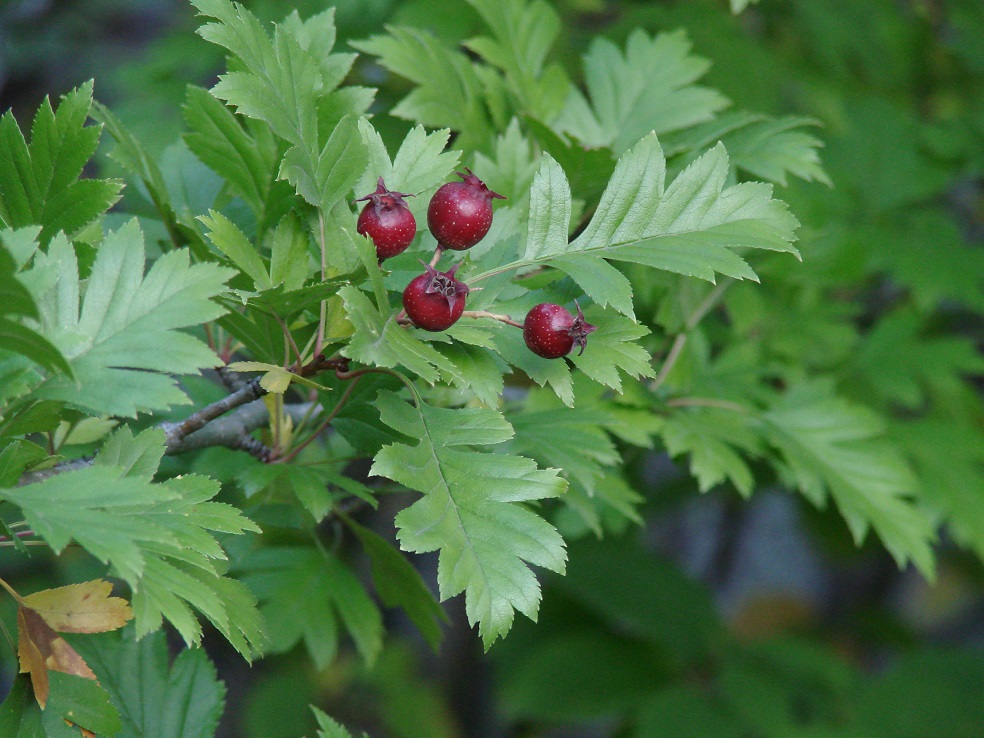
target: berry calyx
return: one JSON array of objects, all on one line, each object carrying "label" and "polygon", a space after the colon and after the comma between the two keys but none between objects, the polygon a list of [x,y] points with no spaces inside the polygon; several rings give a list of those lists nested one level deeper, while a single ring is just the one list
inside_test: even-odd
[{"label": "berry calyx", "polygon": [[405,312],[414,325],[428,331],[444,331],[459,319],[464,311],[466,296],[469,290],[468,285],[455,279],[455,273],[461,263],[457,263],[446,272],[438,272],[432,266],[424,264],[426,271],[411,281],[404,290],[402,300]]},{"label": "berry calyx", "polygon": [[437,190],[429,203],[428,212],[428,227],[441,247],[456,250],[465,250],[477,244],[488,232],[493,219],[492,198],[507,199],[503,196],[490,190],[483,181],[466,168],[466,174],[456,173],[464,181],[446,183]]},{"label": "berry calyx", "polygon": [[381,176],[378,181],[376,191],[358,199],[354,202],[369,200],[359,215],[357,226],[358,233],[369,237],[375,246],[378,259],[382,260],[396,256],[408,248],[416,235],[416,221],[403,199],[411,194],[388,191]]},{"label": "berry calyx", "polygon": [[560,305],[549,303],[542,303],[531,309],[524,320],[523,333],[525,343],[532,352],[544,358],[552,359],[568,355],[576,345],[580,348],[579,355],[583,353],[586,346],[587,336],[598,328],[585,321],[582,311],[575,301],[577,308],[577,315],[573,315]]}]

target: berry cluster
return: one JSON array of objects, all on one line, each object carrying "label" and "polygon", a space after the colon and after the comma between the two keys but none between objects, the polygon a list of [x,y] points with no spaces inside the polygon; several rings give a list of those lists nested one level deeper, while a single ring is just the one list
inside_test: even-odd
[{"label": "berry cluster", "polygon": [[[435,264],[445,249],[464,251],[477,244],[489,231],[493,218],[492,199],[506,199],[488,187],[466,167],[466,174],[458,173],[462,181],[446,183],[435,192],[428,206],[428,228],[438,242],[437,252],[431,264],[425,264],[425,272],[412,280],[404,290],[402,301],[407,318],[417,327],[430,331],[445,331],[462,316],[469,287],[455,277],[460,261],[445,272],[436,271]],[[355,201],[368,201],[358,217],[357,231],[373,240],[380,263],[405,251],[415,238],[417,222],[403,199],[411,194],[388,191],[381,176],[375,191]],[[530,310],[522,325],[525,343],[532,352],[544,358],[557,358],[568,355],[576,345],[583,354],[588,335],[597,328],[586,322],[579,305],[575,316],[558,304],[542,303]]]}]

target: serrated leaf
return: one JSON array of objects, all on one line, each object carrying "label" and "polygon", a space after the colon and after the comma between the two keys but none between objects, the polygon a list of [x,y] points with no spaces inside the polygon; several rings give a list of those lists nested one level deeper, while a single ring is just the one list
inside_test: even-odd
[{"label": "serrated leaf", "polygon": [[93,461],[94,465],[101,465],[123,469],[126,476],[151,480],[156,471],[165,452],[165,433],[158,429],[150,428],[142,431],[135,439],[129,427],[124,425],[120,427],[107,438]]},{"label": "serrated leaf", "polygon": [[213,738],[224,707],[225,687],[217,678],[215,668],[202,648],[182,650],[169,666],[169,651],[164,633],[154,633],[138,640],[131,629],[122,634],[88,639],[78,645],[122,717],[122,727],[118,738],[143,738],[148,735],[157,738]]},{"label": "serrated leaf", "polygon": [[55,476],[43,481],[14,489],[0,490],[0,496],[20,507],[33,530],[46,540],[56,553],[62,551],[73,539],[100,560],[114,563],[124,579],[135,585],[139,579],[145,560],[141,547],[152,542],[176,544],[169,532],[144,519],[133,509],[175,498],[177,493],[161,485],[155,485],[141,479],[124,477],[122,469],[106,466],[95,466]]},{"label": "serrated leaf", "polygon": [[231,272],[214,264],[191,264],[187,250],[172,251],[159,258],[145,275],[144,236],[135,220],[107,236],[99,249],[82,298],[75,250],[62,238],[55,238],[44,258],[36,258],[37,270],[56,267],[56,282],[41,297],[44,329],[72,365],[76,381],[60,376],[50,377],[33,392],[36,398],[62,400],[94,413],[134,417],[140,410],[157,410],[188,401],[172,374],[196,374],[202,368],[216,365],[220,361],[203,342],[177,329],[213,320],[224,312],[210,298],[222,292]]},{"label": "serrated leaf", "polygon": [[[0,344],[8,350],[22,355],[52,372],[62,371],[71,376],[71,369],[64,357],[50,341],[38,332],[6,316],[19,316],[36,319],[40,316],[31,293],[16,277],[17,263],[6,245],[6,241],[17,237],[13,231],[5,230],[0,233]],[[25,228],[18,232],[24,237],[31,235]]]},{"label": "serrated leaf", "polygon": [[447,373],[446,378],[460,388],[473,394],[475,398],[490,407],[497,407],[504,387],[503,367],[496,360],[495,354],[481,347],[454,342],[450,344],[437,346],[438,351],[455,365],[455,372]]},{"label": "serrated leaf", "polygon": [[347,286],[338,291],[344,302],[346,313],[356,330],[348,346],[343,349],[344,355],[351,359],[370,365],[390,368],[402,365],[426,381],[433,383],[439,379],[438,370],[455,373],[454,365],[430,345],[416,339],[412,330],[400,326],[392,316],[383,316],[364,294],[355,287]]},{"label": "serrated leaf", "polygon": [[707,120],[728,104],[728,100],[714,90],[694,84],[709,68],[708,61],[690,54],[691,44],[683,30],[651,37],[644,30],[638,29],[629,34],[624,53],[611,41],[599,38],[593,41],[585,57],[585,77],[590,103],[576,90],[572,90],[564,110],[553,126],[576,137],[588,146],[611,146],[620,155],[652,130],[658,134],[689,127]]},{"label": "serrated leaf", "polygon": [[[382,177],[390,190],[419,194],[436,187],[445,181],[457,164],[461,154],[457,150],[445,151],[450,135],[450,129],[446,128],[428,133],[423,126],[416,126],[408,132],[391,162],[381,137],[366,119],[360,119],[359,127],[369,151],[369,161],[368,166],[356,186],[356,193],[374,191],[377,177]],[[422,214],[426,208],[426,201],[408,200],[408,206],[418,214]]]},{"label": "serrated leaf", "polygon": [[312,158],[311,152],[296,146],[287,151],[282,162],[279,176],[289,181],[306,201],[326,213],[349,192],[365,169],[368,159],[368,154],[354,118],[346,116],[338,123],[318,156]]},{"label": "serrated leaf", "polygon": [[546,56],[559,35],[561,23],[557,10],[541,0],[530,2],[523,0],[468,0],[480,14],[493,35],[469,39],[465,45],[503,72],[507,89],[514,95],[523,111],[547,119],[553,117],[562,105],[571,84],[558,66],[544,67]]},{"label": "serrated leaf", "polygon": [[411,438],[420,440],[415,446],[397,442],[384,448],[376,455],[371,471],[424,493],[424,497],[397,515],[398,538],[404,549],[419,552],[439,551],[438,580],[442,601],[465,591],[467,615],[472,626],[477,623],[486,648],[510,629],[516,609],[535,620],[540,598],[540,587],[527,563],[563,572],[566,559],[563,541],[552,525],[518,503],[554,497],[562,493],[565,485],[554,470],[539,470],[531,460],[507,454],[477,452],[466,447],[499,444],[512,436],[512,429],[499,412],[477,408],[452,410],[432,407],[421,402],[415,409],[391,392],[381,392],[377,400],[383,422]]},{"label": "serrated leaf", "polygon": [[509,417],[516,433],[513,445],[517,452],[529,455],[545,466],[562,469],[565,477],[577,480],[590,495],[594,491],[596,482],[606,473],[606,468],[615,465],[620,458],[614,446],[602,427],[610,418],[602,411],[593,409],[571,408],[564,407],[551,410],[526,411]]},{"label": "serrated leaf", "polygon": [[670,414],[665,420],[660,432],[668,453],[674,457],[687,453],[690,457],[691,474],[696,478],[700,491],[705,492],[726,481],[730,481],[743,496],[749,496],[753,489],[754,477],[741,452],[756,456],[761,452],[759,436],[752,419],[730,411],[711,408],[689,408]]},{"label": "serrated leaf", "polygon": [[[278,224],[272,236],[271,251],[270,279],[274,285],[283,284],[285,293],[296,291],[302,288],[310,272],[309,243],[309,236],[304,230],[295,214],[289,213]],[[289,314],[299,308],[280,309],[278,312]],[[326,291],[322,285],[322,294]]]},{"label": "serrated leaf", "polygon": [[571,214],[571,191],[565,175],[557,162],[548,154],[544,154],[540,167],[533,179],[530,192],[530,211],[527,241],[523,259],[532,260],[565,252],[568,246],[568,236]]},{"label": "serrated leaf", "polygon": [[382,619],[378,609],[366,593],[355,574],[335,557],[312,547],[272,547],[261,549],[249,555],[242,563],[243,579],[261,601],[261,611],[268,626],[272,652],[281,653],[289,650],[302,639],[317,669],[323,669],[334,660],[338,645],[338,622],[339,618],[351,635],[361,656],[370,664],[374,661],[382,645]]},{"label": "serrated leaf", "polygon": [[[339,723],[327,715],[316,707],[312,706],[311,709],[315,716],[319,727],[318,738],[354,738],[352,734]],[[366,734],[362,733],[363,738],[366,738]]]},{"label": "serrated leaf", "polygon": [[110,180],[78,180],[86,163],[95,152],[102,126],[84,127],[92,100],[92,81],[64,95],[56,113],[46,97],[33,120],[30,145],[25,140],[10,110],[0,118],[0,224],[15,228],[36,224],[43,226],[39,239],[45,244],[59,231],[73,233],[94,220],[117,201],[121,187],[121,182]]},{"label": "serrated leaf", "polygon": [[264,150],[240,124],[231,111],[214,96],[202,88],[189,86],[182,110],[184,118],[191,130],[184,135],[184,140],[192,152],[205,164],[225,179],[236,193],[240,195],[258,217],[263,213],[276,164],[265,157]]},{"label": "serrated leaf", "polygon": [[41,482],[10,490],[0,490],[0,497],[19,505],[33,529],[58,553],[73,539],[97,558],[112,565],[113,572],[129,583],[134,592],[132,606],[140,636],[160,628],[162,615],[169,619],[189,644],[198,642],[201,630],[191,608],[203,613],[246,658],[258,650],[263,638],[253,597],[239,582],[225,578],[216,563],[227,556],[212,533],[240,535],[246,531],[259,532],[259,528],[231,505],[209,501],[219,492],[219,482],[189,474],[156,485],[150,480],[163,453],[164,439],[161,431],[149,428],[133,439],[127,428],[113,434],[91,467],[51,477]]},{"label": "serrated leaf", "polygon": [[786,186],[788,173],[808,181],[816,180],[831,185],[830,180],[820,163],[818,150],[823,144],[819,139],[805,131],[805,127],[818,125],[817,120],[796,116],[774,117],[742,111],[731,111],[718,116],[705,123],[661,138],[668,156],[684,152],[696,154],[721,141],[727,149],[734,166],[760,178]]},{"label": "serrated leaf", "polygon": [[295,37],[289,32],[277,31],[272,41],[257,18],[248,9],[224,0],[194,0],[193,4],[201,13],[219,21],[206,23],[197,30],[203,38],[227,49],[242,61],[248,72],[232,72],[222,75],[212,91],[214,95],[236,107],[240,113],[264,122],[280,137],[310,152],[317,146],[317,122],[315,102],[321,81],[319,68],[312,55],[302,48]]},{"label": "serrated leaf", "polygon": [[[572,270],[574,278],[588,270],[587,260],[595,257],[635,263],[714,281],[716,272],[739,279],[758,279],[747,263],[731,249],[763,249],[799,253],[791,245],[798,224],[781,201],[771,199],[772,187],[758,182],[726,186],[729,158],[720,144],[689,165],[668,187],[664,187],[666,161],[655,135],[648,136],[621,158],[588,227],[571,243],[532,237],[522,259],[472,277],[469,283],[513,269],[552,264],[553,259],[563,257],[558,266],[570,268],[571,256],[584,260]],[[540,177],[536,198],[551,205],[542,216],[549,224],[531,224],[531,234],[538,234],[563,213],[562,202],[571,198],[566,182],[550,160],[543,168],[553,174]],[[615,281],[622,293],[615,305],[626,311],[625,284]],[[596,279],[589,276],[588,284],[597,295],[599,287]]]},{"label": "serrated leaf", "polygon": [[626,317],[604,312],[593,306],[585,312],[586,321],[598,328],[588,337],[588,345],[582,354],[572,353],[570,357],[574,364],[590,378],[619,392],[622,388],[620,371],[634,378],[655,376],[651,355],[636,341],[649,334],[648,328]]},{"label": "serrated leaf", "polygon": [[267,267],[257,251],[242,231],[231,221],[223,215],[210,209],[208,215],[198,216],[198,220],[208,229],[206,235],[220,252],[230,259],[230,261],[252,280],[257,290],[267,290],[273,287]]},{"label": "serrated leaf", "polygon": [[883,439],[884,425],[877,415],[864,407],[853,405],[835,395],[829,382],[798,385],[762,416],[766,437],[780,452],[785,463],[784,477],[816,505],[822,505],[829,491],[858,543],[863,539],[869,527],[873,528],[901,567],[910,560],[929,578],[934,573],[934,559],[931,546],[935,538],[934,526],[929,516],[910,501],[909,497],[916,489],[916,480],[898,450]]},{"label": "serrated leaf", "polygon": [[379,57],[379,63],[386,69],[415,83],[415,88],[392,109],[391,114],[409,119],[431,128],[450,128],[460,132],[464,140],[458,144],[463,149],[469,149],[468,141],[486,141],[491,132],[487,113],[484,107],[485,89],[472,62],[461,52],[451,49],[447,44],[430,33],[417,29],[401,27],[389,27],[387,35],[377,35],[365,40],[349,43],[358,50]]}]

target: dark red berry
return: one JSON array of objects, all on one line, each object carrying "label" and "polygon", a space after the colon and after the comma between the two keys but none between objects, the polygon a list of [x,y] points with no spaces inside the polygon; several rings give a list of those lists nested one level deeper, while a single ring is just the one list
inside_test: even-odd
[{"label": "dark red berry", "polygon": [[457,173],[463,181],[444,184],[436,191],[429,204],[428,211],[428,228],[442,247],[455,250],[465,250],[477,244],[487,233],[492,223],[493,213],[491,202],[493,198],[505,199],[505,197],[488,189],[484,182],[474,175],[466,168],[467,174]]},{"label": "dark red berry", "polygon": [[377,256],[380,261],[398,255],[408,248],[416,235],[416,221],[403,199],[411,194],[388,191],[381,176],[375,192],[357,199],[356,202],[368,200],[358,219],[357,228],[358,233],[369,236],[375,245]]},{"label": "dark red berry", "polygon": [[462,315],[465,305],[465,298],[469,290],[468,285],[455,279],[455,273],[460,263],[445,272],[439,272],[425,263],[426,272],[413,279],[404,290],[402,301],[407,315],[416,326],[429,331],[440,331],[445,330],[455,323]]},{"label": "dark red berry", "polygon": [[579,355],[584,351],[588,334],[596,330],[596,326],[587,323],[578,304],[577,316],[573,315],[560,305],[549,303],[542,303],[531,309],[524,320],[523,333],[525,343],[532,352],[542,357],[550,359],[565,356],[571,352],[574,346],[580,347]]}]

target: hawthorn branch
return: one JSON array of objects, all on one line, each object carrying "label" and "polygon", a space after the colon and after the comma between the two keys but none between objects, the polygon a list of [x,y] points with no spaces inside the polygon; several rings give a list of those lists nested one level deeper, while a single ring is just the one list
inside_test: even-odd
[{"label": "hawthorn branch", "polygon": [[224,398],[197,411],[181,422],[163,422],[158,427],[165,432],[166,443],[168,447],[179,444],[185,437],[199,430],[209,423],[228,412],[245,404],[255,401],[267,393],[261,386],[258,378],[254,378],[240,389],[228,395]]},{"label": "hawthorn branch", "polygon": [[[254,378],[220,400],[200,409],[180,422],[165,421],[157,426],[165,433],[165,455],[175,455],[207,447],[218,446],[244,451],[266,463],[273,459],[273,450],[251,436],[252,432],[269,423],[269,413],[265,404],[259,400],[268,392],[259,384],[259,378]],[[348,373],[349,361],[344,357],[337,356],[328,358],[320,354],[296,373],[306,378],[324,371],[334,371],[339,378],[346,379],[352,374],[363,374],[366,370]],[[92,465],[92,456],[63,462],[50,468],[23,474],[18,481],[18,486],[36,483],[65,472],[83,469]],[[283,410],[297,426],[303,419],[317,418],[323,410],[319,403],[291,403],[283,405]]]}]

